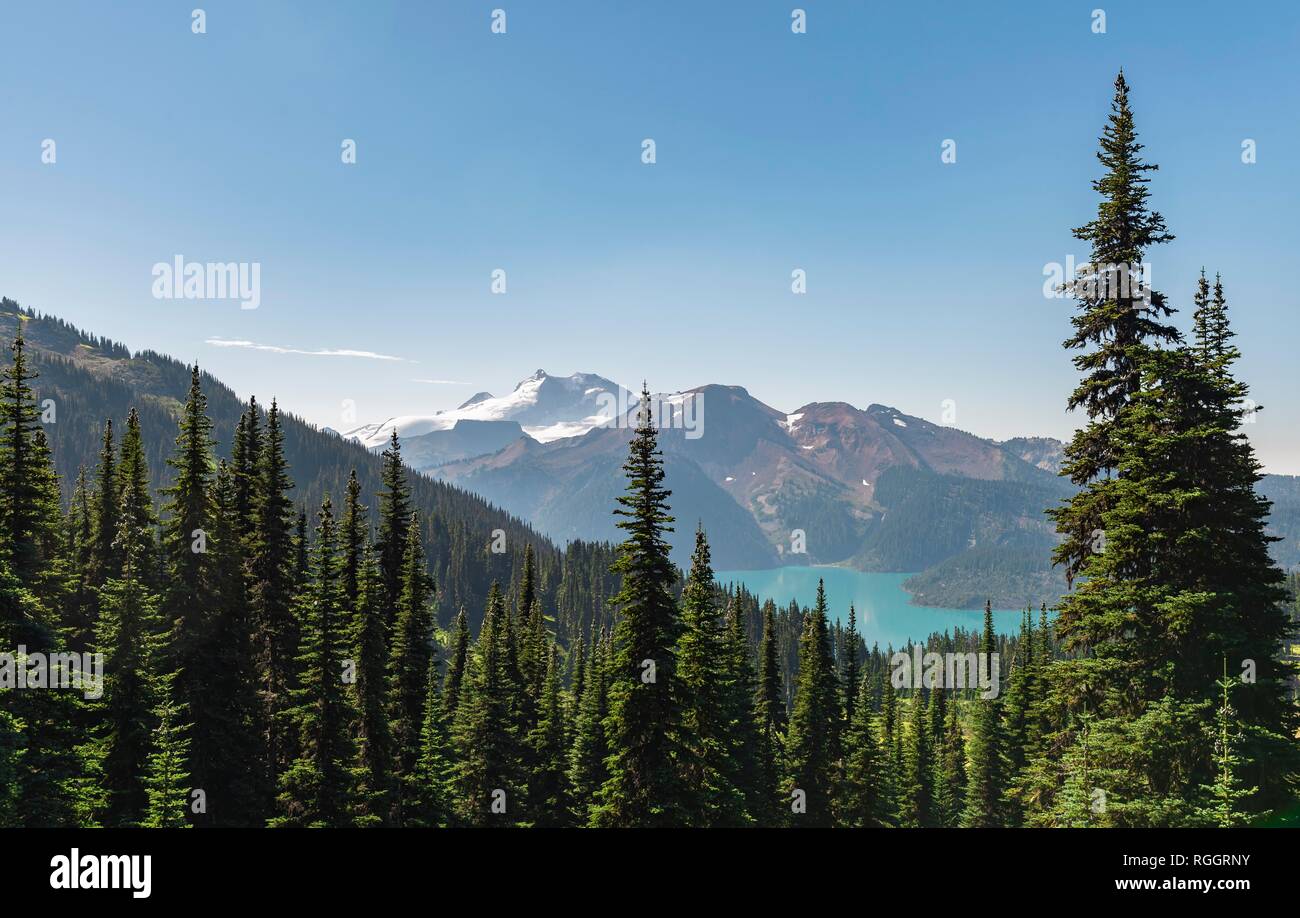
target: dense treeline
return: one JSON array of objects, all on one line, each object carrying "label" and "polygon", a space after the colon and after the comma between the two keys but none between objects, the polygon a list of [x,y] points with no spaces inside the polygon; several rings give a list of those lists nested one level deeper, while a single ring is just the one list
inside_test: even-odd
[{"label": "dense treeline", "polygon": [[[123,345],[79,330],[59,319],[40,315],[6,299],[0,301],[0,335],[9,345],[22,329],[33,371],[39,374],[39,401],[51,400],[57,413],[43,424],[65,506],[70,499],[81,467],[93,470],[101,451],[104,419],[111,418],[119,436],[132,409],[138,415],[150,490],[168,487],[175,475],[167,462],[174,448],[173,437],[189,388],[192,369],[171,358],[147,350],[133,354]],[[566,636],[581,628],[611,626],[605,600],[617,590],[617,578],[609,572],[613,548],[607,544],[574,542],[561,550],[521,521],[469,493],[424,476],[413,476],[409,483],[412,507],[420,510],[423,544],[433,574],[444,587],[435,596],[439,621],[448,624],[463,606],[477,628],[491,584],[519,576],[525,545],[533,546],[539,591]],[[382,457],[283,411],[279,413],[286,459],[292,470],[294,504],[311,516],[327,493],[337,500],[354,472],[376,519],[375,496],[382,490]],[[201,375],[217,455],[232,454],[240,418],[248,408],[231,389],[206,373]],[[505,552],[492,552],[493,531],[505,532]]]}]

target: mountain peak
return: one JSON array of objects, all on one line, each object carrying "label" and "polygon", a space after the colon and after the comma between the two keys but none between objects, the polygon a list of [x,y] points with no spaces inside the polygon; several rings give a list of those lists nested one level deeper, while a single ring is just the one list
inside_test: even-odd
[{"label": "mountain peak", "polygon": [[516,385],[511,393],[503,397],[496,397],[487,392],[480,392],[455,409],[437,411],[427,415],[415,415],[393,418],[383,424],[365,425],[345,434],[373,449],[387,441],[389,433],[395,428],[404,439],[433,432],[453,430],[458,420],[491,421],[511,420],[518,423],[525,433],[541,442],[580,435],[607,422],[613,415],[614,406],[628,403],[629,394],[615,383],[596,374],[578,373],[563,377],[552,376],[543,369],[539,369]]},{"label": "mountain peak", "polygon": [[457,410],[462,410],[484,401],[493,399],[494,397],[490,392],[484,391],[480,391],[460,405]]}]

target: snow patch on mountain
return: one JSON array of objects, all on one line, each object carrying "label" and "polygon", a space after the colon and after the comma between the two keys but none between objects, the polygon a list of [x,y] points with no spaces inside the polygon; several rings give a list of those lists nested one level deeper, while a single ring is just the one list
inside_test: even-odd
[{"label": "snow patch on mountain", "polygon": [[487,392],[480,392],[457,408],[438,411],[428,415],[393,416],[382,422],[363,425],[342,433],[345,438],[356,440],[370,449],[383,448],[395,430],[402,439],[453,428],[459,420],[496,421],[512,420],[517,422],[530,437],[543,443],[584,434],[616,417],[618,404],[627,404],[629,394],[615,383],[594,374],[576,373],[567,377],[554,377],[540,369],[520,383],[506,396],[496,397]]}]

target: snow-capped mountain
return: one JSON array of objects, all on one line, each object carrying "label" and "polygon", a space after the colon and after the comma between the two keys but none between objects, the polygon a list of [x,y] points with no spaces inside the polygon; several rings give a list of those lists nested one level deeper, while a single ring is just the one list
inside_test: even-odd
[{"label": "snow-capped mountain", "polygon": [[617,417],[619,406],[626,406],[631,398],[630,394],[612,381],[593,374],[578,373],[565,377],[552,376],[540,369],[517,384],[509,395],[496,397],[486,392],[478,393],[458,407],[424,415],[398,416],[343,432],[345,438],[357,440],[369,448],[384,447],[394,429],[403,441],[435,432],[450,431],[461,421],[497,422],[508,421],[517,423],[526,435],[541,443],[583,434]]},{"label": "snow-capped mountain", "polygon": [[[688,521],[673,538],[674,559],[687,564],[694,521],[702,523],[714,538],[714,556],[719,568],[765,567],[777,563],[843,563],[874,570],[920,570],[974,545],[1032,538],[1050,548],[1049,528],[1040,508],[1054,502],[1056,478],[995,443],[876,404],[862,410],[842,402],[811,403],[789,414],[761,403],[740,386],[707,385],[687,392],[653,396],[660,406],[660,446],[666,455],[667,487],[673,491],[673,505]],[[618,539],[608,509],[623,483],[621,473],[636,407],[632,402],[618,423],[599,425],[581,435],[541,443],[522,438],[490,454],[452,458],[422,468],[432,475],[482,495],[556,538]],[[696,400],[695,428],[662,422],[664,407],[681,408],[688,398]],[[798,530],[808,537],[795,558],[790,535]],[[931,538],[941,523],[947,529],[944,540]]]},{"label": "snow-capped mountain", "polygon": [[[1043,509],[1057,505],[1072,487],[1057,475],[1063,444],[1048,438],[1016,438],[1000,443],[874,403],[862,409],[841,401],[813,402],[788,413],[764,404],[739,386],[708,385],[682,393],[653,395],[676,529],[670,539],[676,563],[688,566],[696,523],[709,532],[716,569],[764,568],[782,564],[841,564],[863,570],[917,573],[908,586],[923,604],[980,607],[991,592],[1002,606],[1036,605],[1064,588],[1048,561],[1056,534]],[[380,449],[395,427],[402,439],[403,457],[414,469],[477,494],[555,539],[620,540],[610,509],[625,484],[622,470],[639,400],[619,385],[591,373],[554,378],[538,370],[502,399],[482,392],[455,409],[421,417],[394,418],[347,434]],[[1284,482],[1265,492],[1279,502],[1272,522],[1289,546],[1300,545],[1300,487]],[[1292,565],[1299,556],[1293,547],[1283,560]]]}]

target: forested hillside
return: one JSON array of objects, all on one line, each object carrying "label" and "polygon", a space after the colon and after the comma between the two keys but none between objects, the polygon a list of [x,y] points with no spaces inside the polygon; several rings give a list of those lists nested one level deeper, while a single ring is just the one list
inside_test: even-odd
[{"label": "forested hillside", "polygon": [[[0,343],[9,348],[21,318],[33,370],[40,375],[34,384],[37,400],[53,399],[55,421],[44,424],[64,502],[70,499],[80,469],[93,472],[101,453],[105,421],[111,421],[119,437],[131,408],[138,412],[152,490],[168,486],[175,472],[165,462],[174,450],[176,427],[190,383],[190,369],[170,357],[147,351],[133,354],[125,345],[84,333],[60,320],[22,310],[13,300],[0,300]],[[603,598],[609,591],[608,575],[584,560],[593,552],[608,559],[608,547],[579,545],[571,549],[575,564],[567,583],[564,553],[524,522],[473,495],[423,476],[410,476],[411,504],[421,512],[423,545],[439,588],[436,598],[439,621],[445,626],[462,606],[477,626],[492,580],[509,584],[527,544],[533,547],[537,560],[539,591],[566,628],[603,615]],[[321,431],[286,412],[281,412],[285,457],[292,471],[291,501],[301,511],[311,513],[325,494],[342,495],[350,473],[355,470],[371,523],[377,518],[373,497],[381,491],[382,458],[330,432]],[[240,416],[247,408],[227,386],[207,374],[201,375],[217,455],[230,456]],[[494,530],[504,530],[501,553],[491,552]],[[264,412],[272,397],[261,400]]]}]

